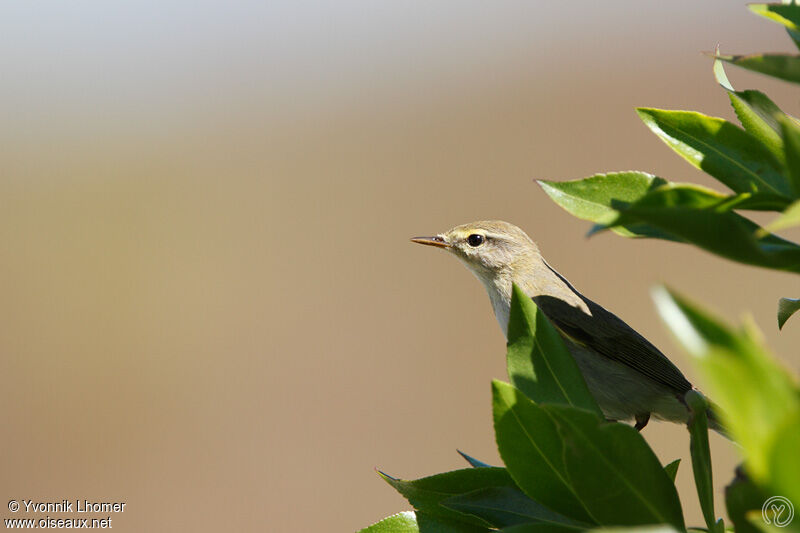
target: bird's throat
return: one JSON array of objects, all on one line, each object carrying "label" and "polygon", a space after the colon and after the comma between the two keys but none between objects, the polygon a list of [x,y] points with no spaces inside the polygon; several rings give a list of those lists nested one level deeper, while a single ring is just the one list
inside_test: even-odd
[{"label": "bird's throat", "polygon": [[[492,276],[482,276],[476,273],[487,291],[496,318],[504,335],[508,338],[508,328],[513,284],[516,283],[525,294],[532,298],[543,295],[558,299],[591,316],[590,311],[580,295],[563,277],[545,263],[547,269],[538,269],[540,275],[536,276],[514,276],[509,273],[502,273]],[[523,274],[530,271],[522,269]]]},{"label": "bird's throat", "polygon": [[495,316],[503,333],[507,337],[508,327],[510,312],[510,306],[512,291],[512,281],[510,277],[500,276],[490,278],[480,278],[487,292],[491,302]]}]

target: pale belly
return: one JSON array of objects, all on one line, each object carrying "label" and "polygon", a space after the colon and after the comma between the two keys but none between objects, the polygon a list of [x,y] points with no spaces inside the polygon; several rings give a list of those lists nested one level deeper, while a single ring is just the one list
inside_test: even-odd
[{"label": "pale belly", "polygon": [[688,418],[688,410],[671,391],[630,368],[584,348],[567,340],[566,343],[585,379],[587,386],[607,418],[613,420],[629,420],[638,415],[649,413],[656,418],[669,421],[685,423]]}]

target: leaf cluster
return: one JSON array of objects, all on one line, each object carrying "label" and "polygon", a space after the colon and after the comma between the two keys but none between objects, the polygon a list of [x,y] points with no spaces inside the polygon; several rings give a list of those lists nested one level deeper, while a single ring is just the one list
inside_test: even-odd
[{"label": "leaf cluster", "polygon": [[[661,531],[686,532],[681,503],[674,484],[680,461],[662,465],[640,433],[630,426],[605,420],[589,391],[576,364],[553,326],[530,298],[514,286],[506,360],[510,383],[493,381],[492,393],[495,436],[503,467],[494,467],[464,454],[471,467],[414,480],[403,480],[381,473],[382,477],[410,502],[415,511],[392,516],[365,529],[361,533],[394,532],[465,532],[558,533],[626,527],[649,531],[655,525]],[[732,415],[724,420],[736,440],[743,446],[746,476],[741,474],[726,490],[726,505],[736,531],[755,531],[753,511],[759,512],[767,494],[780,494],[800,502],[800,388],[764,349],[750,324],[739,330],[730,328],[677,295],[662,288],[656,294],[656,303],[667,325],[696,359],[724,411]],[[692,415],[688,426],[694,479],[708,532],[723,533],[724,525],[715,512],[708,432],[707,401],[698,391],[690,391],[685,399]]]},{"label": "leaf cluster", "polygon": [[[713,55],[715,77],[726,92],[740,124],[692,111],[638,108],[637,113],[646,126],[668,146],[690,164],[711,176],[728,190],[723,192],[689,183],[674,182],[645,172],[633,171],[598,174],[582,179],[564,182],[540,180],[539,184],[556,203],[575,216],[595,223],[589,234],[610,230],[627,237],[649,237],[691,244],[733,261],[778,270],[800,273],[800,246],[773,233],[800,224],[800,121],[784,112],[765,94],[757,90],[735,91],[724,70],[723,62],[800,84],[800,55],[784,54],[724,55],[717,50]],[[751,4],[751,11],[784,26],[796,45],[800,48],[800,5],[793,4]],[[800,299],[783,298],[778,310],[779,328],[800,308]],[[772,222],[763,228],[742,213],[748,211],[767,211],[777,213]]]},{"label": "leaf cluster", "polygon": [[[693,474],[705,526],[686,528],[675,482],[680,460],[662,465],[640,433],[628,425],[605,421],[562,337],[530,298],[514,285],[510,313],[506,359],[509,382],[492,382],[493,429],[503,466],[491,466],[459,451],[471,467],[413,480],[398,479],[381,472],[382,478],[408,500],[414,510],[393,515],[364,529],[360,533],[474,533],[494,531],[509,533],[570,533],[579,531],[706,532],[722,533],[727,530],[715,507],[709,439],[709,403],[698,391],[689,391],[684,399],[689,409],[689,446]],[[800,273],[800,246],[773,233],[800,223],[800,124],[758,90],[735,91],[724,73],[723,61],[800,84],[800,56],[773,54],[725,57],[716,51],[714,73],[727,92],[741,125],[693,112],[642,108],[637,111],[646,125],[678,154],[719,181],[729,192],[720,192],[694,184],[677,183],[643,172],[608,173],[568,182],[539,182],[552,199],[575,216],[594,222],[591,233],[609,229],[626,237],[645,237],[688,243],[741,263]],[[787,523],[787,506],[766,505],[768,497],[779,495],[800,506],[800,389],[796,380],[769,354],[752,322],[732,328],[674,292],[659,287],[653,294],[663,321],[694,360],[718,406],[713,410],[741,449],[743,462],[725,491],[725,505],[735,533],[775,532],[780,527],[800,533],[800,517]],[[750,10],[783,25],[800,48],[800,6],[793,4],[756,4]],[[800,307],[800,299],[782,298],[778,310],[779,327]],[[754,210],[779,213],[771,224],[761,227],[741,213]]]}]

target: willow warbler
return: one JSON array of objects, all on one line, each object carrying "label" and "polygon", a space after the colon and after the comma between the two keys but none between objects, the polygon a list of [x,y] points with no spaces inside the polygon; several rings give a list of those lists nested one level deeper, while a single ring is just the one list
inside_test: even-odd
[{"label": "willow warbler", "polygon": [[[559,332],[582,373],[588,387],[608,420],[634,420],[636,429],[642,430],[651,417],[678,423],[686,423],[690,415],[683,396],[693,387],[676,366],[653,345],[618,317],[582,295],[561,275],[544,260],[536,244],[519,228],[504,221],[480,221],[458,226],[436,236],[412,238],[412,242],[441,248],[455,255],[482,282],[488,293],[496,318],[507,337],[512,283],[516,283],[537,305]],[[709,411],[709,426],[721,432],[719,424],[713,413]]]}]

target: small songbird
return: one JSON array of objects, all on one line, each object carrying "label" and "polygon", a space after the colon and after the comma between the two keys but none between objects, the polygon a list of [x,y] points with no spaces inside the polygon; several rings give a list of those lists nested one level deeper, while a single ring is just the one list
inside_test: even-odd
[{"label": "small songbird", "polygon": [[[651,417],[678,423],[686,423],[690,414],[683,397],[693,387],[676,366],[651,343],[615,315],[582,295],[560,274],[545,261],[536,244],[519,228],[504,221],[480,221],[458,226],[436,236],[412,238],[413,242],[442,248],[457,256],[485,286],[498,321],[503,331],[507,335],[513,282],[530,296],[560,334],[582,373],[589,389],[608,420],[634,420],[636,429],[643,429]],[[718,431],[722,430],[714,413],[709,410],[709,426]]]}]

